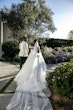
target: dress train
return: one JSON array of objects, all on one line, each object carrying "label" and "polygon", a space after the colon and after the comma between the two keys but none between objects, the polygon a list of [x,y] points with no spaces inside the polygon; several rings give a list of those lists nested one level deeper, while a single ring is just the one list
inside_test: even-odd
[{"label": "dress train", "polygon": [[[49,99],[43,91],[45,88],[46,90],[46,86],[47,86],[45,78],[46,78],[46,64],[43,57],[41,52],[37,53],[36,49],[36,45],[35,45],[33,50],[31,52],[28,58],[22,68],[16,76],[14,80],[15,82],[16,80],[17,86],[16,90],[13,96],[6,109],[7,110],[53,110],[51,103]],[[49,98],[51,94],[50,90],[47,91],[49,91]]]}]

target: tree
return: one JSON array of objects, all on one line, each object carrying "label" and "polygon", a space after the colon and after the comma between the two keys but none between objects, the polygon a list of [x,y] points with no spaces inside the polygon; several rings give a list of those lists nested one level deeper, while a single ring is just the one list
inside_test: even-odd
[{"label": "tree", "polygon": [[54,32],[56,29],[54,25],[52,17],[53,13],[50,8],[47,8],[45,4],[45,0],[22,0],[24,1],[20,4],[16,5],[17,4],[12,4],[11,9],[9,9],[5,7],[5,8],[1,10],[2,19],[5,20],[7,20],[8,25],[11,30],[12,30],[14,38],[15,37],[17,37],[25,35],[34,35],[36,33],[40,34],[46,31],[49,31]]},{"label": "tree", "polygon": [[68,35],[68,38],[71,40],[73,40],[73,30],[71,30]]}]

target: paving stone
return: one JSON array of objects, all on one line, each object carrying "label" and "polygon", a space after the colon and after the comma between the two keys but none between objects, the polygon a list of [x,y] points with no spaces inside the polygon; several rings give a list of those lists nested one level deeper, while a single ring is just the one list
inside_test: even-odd
[{"label": "paving stone", "polygon": [[59,65],[57,64],[47,64],[47,69],[50,70],[50,69],[53,70]]},{"label": "paving stone", "polygon": [[15,75],[15,72],[16,74],[19,70],[19,66],[18,68],[19,65],[15,65],[10,63],[2,62],[0,62],[0,78],[10,75]]},{"label": "paving stone", "polygon": [[6,92],[14,92],[17,86],[15,82],[13,80],[10,85],[9,85],[5,91]]},{"label": "paving stone", "polygon": [[1,80],[0,83],[0,90],[3,88],[10,79],[5,79],[7,80]]},{"label": "paving stone", "polygon": [[14,94],[0,94],[0,110],[6,110],[6,108],[10,100],[13,95]]}]

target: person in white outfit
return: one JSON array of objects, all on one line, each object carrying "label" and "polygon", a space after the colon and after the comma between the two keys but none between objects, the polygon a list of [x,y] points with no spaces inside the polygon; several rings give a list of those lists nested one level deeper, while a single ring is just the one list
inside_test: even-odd
[{"label": "person in white outfit", "polygon": [[19,50],[20,62],[20,68],[21,70],[22,66],[25,62],[28,56],[28,46],[27,39],[25,37],[20,39],[19,48],[20,52]]},{"label": "person in white outfit", "polygon": [[47,85],[46,81],[45,77],[46,79],[46,64],[41,52],[40,47],[37,40],[34,41],[36,41],[35,44],[28,57],[22,68],[15,77],[14,80],[16,82],[17,86],[16,90],[14,94],[6,108],[6,110],[53,110],[53,108],[50,101],[48,97],[52,96],[51,95],[50,89],[48,88],[49,95],[47,98],[47,96],[44,92],[43,90],[45,90]]}]

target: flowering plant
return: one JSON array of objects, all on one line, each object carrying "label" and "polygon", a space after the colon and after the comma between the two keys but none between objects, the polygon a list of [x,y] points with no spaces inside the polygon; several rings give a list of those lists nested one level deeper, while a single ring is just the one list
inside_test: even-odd
[{"label": "flowering plant", "polygon": [[72,53],[71,53],[67,51],[68,47],[66,47],[62,49],[61,47],[53,49],[49,47],[49,48],[45,46],[43,52],[44,60],[45,58],[46,63],[55,63],[66,62],[70,61],[71,56],[72,58]]},{"label": "flowering plant", "polygon": [[65,96],[73,99],[73,63],[66,63],[68,64],[63,64],[56,68],[54,72],[50,73],[50,75],[48,75],[46,79],[48,84],[51,84],[54,88],[57,93],[63,96]]}]

